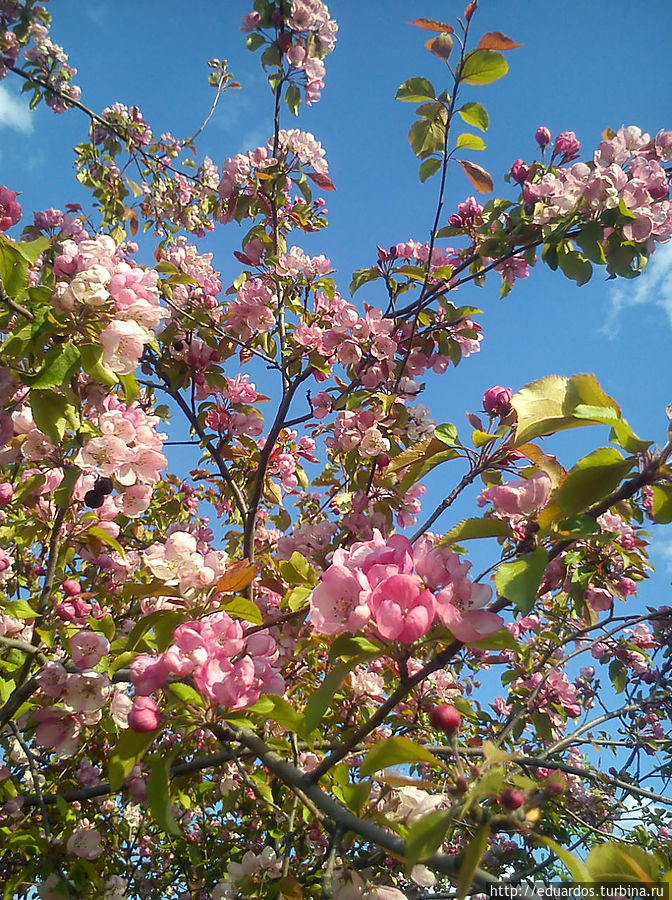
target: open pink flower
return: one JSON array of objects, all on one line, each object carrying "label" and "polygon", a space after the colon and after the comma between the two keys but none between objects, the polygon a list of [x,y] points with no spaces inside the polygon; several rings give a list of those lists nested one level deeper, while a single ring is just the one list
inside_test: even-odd
[{"label": "open pink flower", "polygon": [[390,577],[379,583],[372,593],[370,599],[370,604],[378,631],[385,639],[397,641],[406,644],[412,643],[426,634],[433,623],[436,605],[434,595],[425,588],[417,577],[409,574],[398,574]]},{"label": "open pink flower", "polygon": [[360,630],[370,619],[370,608],[362,596],[363,586],[351,570],[342,565],[332,564],[323,575],[322,581],[311,594],[310,601],[311,608],[310,621],[317,632],[326,635],[333,635],[348,631],[354,633]]},{"label": "open pink flower", "polygon": [[79,632],[70,639],[70,650],[73,663],[79,668],[91,668],[97,665],[104,656],[109,652],[110,646],[108,639],[102,634],[92,631],[86,630]]},{"label": "open pink flower", "polygon": [[463,643],[471,643],[491,636],[499,631],[504,626],[504,620],[496,614],[488,611],[477,609],[461,612],[456,606],[444,605],[442,609],[442,620],[457,640]]},{"label": "open pink flower", "polygon": [[552,489],[552,483],[550,477],[544,472],[537,472],[529,478],[517,480],[503,485],[495,486],[482,491],[478,499],[478,506],[485,506],[488,502],[492,502],[499,512],[509,515],[527,515],[542,508],[546,505]]}]

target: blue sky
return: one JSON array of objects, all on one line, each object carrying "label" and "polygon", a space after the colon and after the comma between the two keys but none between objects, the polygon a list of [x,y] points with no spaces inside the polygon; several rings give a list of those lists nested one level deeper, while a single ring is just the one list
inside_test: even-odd
[{"label": "blue sky", "polygon": [[[321,103],[302,112],[297,126],[315,133],[325,146],[337,192],[328,195],[330,229],[300,241],[311,252],[329,255],[345,290],[352,270],[375,262],[375,247],[411,238],[426,240],[439,180],[421,185],[406,137],[414,106],[393,100],[398,84],[409,77],[422,74],[442,87],[444,67],[422,45],[430,35],[406,23],[419,15],[451,21],[462,12],[465,1],[337,0],[329,5],[340,26],[339,43],[327,62],[327,85]],[[520,0],[505,4],[484,0],[473,22],[477,33],[498,28],[525,45],[509,54],[510,75],[493,86],[471,88],[463,97],[483,101],[492,118],[485,152],[471,156],[494,174],[497,194],[514,196],[501,177],[516,157],[533,158],[535,128],[542,123],[553,131],[574,130],[587,150],[595,146],[604,127],[635,123],[652,133],[672,125],[672,56],[669,51],[669,3],[655,0],[636,8],[622,0],[569,0],[560,6]],[[607,282],[600,270],[583,289],[540,267],[504,301],[499,301],[496,278],[482,291],[464,289],[458,301],[482,306],[485,335],[482,352],[448,374],[422,398],[438,421],[454,421],[464,430],[464,409],[477,410],[483,390],[495,383],[516,388],[543,375],[594,372],[641,436],[665,440],[665,405],[672,400],[669,343],[672,321],[672,244],[655,255],[648,274],[634,282]],[[98,111],[116,101],[138,104],[156,133],[169,130],[178,137],[195,132],[212,99],[204,60],[214,56],[226,58],[244,90],[224,97],[199,147],[217,161],[265,141],[271,129],[271,97],[257,57],[246,50],[238,22],[252,5],[241,0],[193,0],[189,5],[160,2],[52,0],[53,38],[68,50],[86,104]],[[20,192],[25,211],[89,200],[72,176],[72,145],[86,138],[86,119],[76,110],[58,117],[42,106],[31,116],[12,78],[0,83],[0,182]],[[245,232],[235,225],[219,230],[201,246],[215,252],[215,264],[227,284],[235,277],[237,265],[231,254]],[[560,443],[563,463],[570,465],[594,437],[574,434]],[[456,169],[448,187],[447,213],[473,189]],[[672,543],[657,539],[659,561],[672,563]],[[358,299],[383,302],[375,287],[361,290]],[[297,123],[286,111],[283,126],[295,127]]]}]

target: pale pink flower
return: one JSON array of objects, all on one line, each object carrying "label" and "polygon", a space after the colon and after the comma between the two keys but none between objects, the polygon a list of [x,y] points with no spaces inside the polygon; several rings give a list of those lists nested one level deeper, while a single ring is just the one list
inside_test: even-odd
[{"label": "pale pink flower", "polygon": [[104,849],[101,843],[101,836],[97,829],[91,826],[79,827],[70,837],[67,842],[66,847],[68,852],[83,859],[89,860],[94,860],[102,854]]},{"label": "pale pink flower", "polygon": [[506,515],[526,515],[534,512],[542,508],[546,505],[552,489],[552,483],[550,477],[544,472],[537,472],[528,479],[523,479],[492,487],[481,492],[478,499],[478,506],[485,506],[489,501],[494,504],[498,511]]},{"label": "pale pink flower", "polygon": [[70,649],[71,657],[75,665],[79,668],[92,668],[96,666],[105,655],[109,652],[110,644],[107,638],[102,634],[98,632],[88,631],[80,631],[70,639]]},{"label": "pale pink flower", "polygon": [[33,718],[38,724],[35,735],[35,741],[39,746],[51,749],[59,758],[65,758],[73,755],[77,747],[81,726],[79,718],[60,707],[51,706],[38,709],[33,712]]}]

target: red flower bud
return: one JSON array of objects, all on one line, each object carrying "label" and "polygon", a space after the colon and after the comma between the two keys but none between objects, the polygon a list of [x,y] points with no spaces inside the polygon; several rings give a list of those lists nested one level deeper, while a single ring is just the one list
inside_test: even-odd
[{"label": "red flower bud", "polygon": [[135,731],[143,733],[153,731],[157,729],[160,723],[161,716],[157,703],[153,698],[145,696],[140,696],[135,698],[132,708],[128,716],[128,723],[130,728]]},{"label": "red flower bud", "polygon": [[541,126],[537,128],[535,136],[536,141],[542,150],[550,143],[551,138],[551,134],[549,129],[545,126]]},{"label": "red flower bud", "polygon": [[500,801],[501,805],[507,809],[512,810],[520,808],[525,801],[525,796],[522,791],[516,788],[509,788],[501,796]]},{"label": "red flower bud", "polygon": [[444,732],[448,735],[456,735],[460,728],[461,720],[461,716],[458,710],[452,704],[443,704],[433,708],[430,713],[430,721],[432,726]]},{"label": "red flower bud", "polygon": [[81,593],[81,587],[79,582],[73,579],[66,579],[62,584],[62,589],[65,595],[69,597],[75,596]]},{"label": "red flower bud", "polygon": [[13,497],[14,491],[13,485],[7,482],[2,482],[4,483],[0,483],[0,506],[5,506],[11,503]]},{"label": "red flower bud", "polygon": [[511,399],[513,395],[512,389],[496,385],[486,391],[483,396],[483,407],[486,412],[494,416],[505,417],[511,410]]},{"label": "red flower bud", "polygon": [[511,176],[517,183],[522,184],[526,179],[529,172],[529,168],[522,159],[517,159],[513,164],[510,171]]}]

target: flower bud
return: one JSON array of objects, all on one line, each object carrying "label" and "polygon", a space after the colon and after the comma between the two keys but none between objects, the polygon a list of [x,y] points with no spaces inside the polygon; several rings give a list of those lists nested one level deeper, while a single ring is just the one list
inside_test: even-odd
[{"label": "flower bud", "polygon": [[2,482],[4,483],[0,483],[0,506],[6,506],[11,502],[13,497],[14,491],[13,485],[7,482]]},{"label": "flower bud", "polygon": [[461,716],[458,710],[451,704],[443,704],[433,708],[430,713],[430,721],[432,726],[444,732],[448,735],[456,735],[460,728],[461,722]]},{"label": "flower bud", "polygon": [[511,176],[517,183],[522,184],[526,179],[529,172],[529,168],[522,159],[517,159],[513,164],[510,171]]},{"label": "flower bud", "polygon": [[501,796],[500,801],[502,806],[507,809],[512,810],[519,809],[523,804],[525,800],[525,797],[522,791],[516,788],[509,788]]},{"label": "flower bud", "polygon": [[160,723],[160,713],[159,708],[156,702],[152,697],[140,696],[135,698],[132,708],[128,715],[128,723],[130,728],[135,731],[143,733],[153,731],[157,729]]},{"label": "flower bud", "polygon": [[62,589],[65,595],[69,597],[75,596],[81,593],[81,587],[79,582],[73,579],[66,579],[62,584]]},{"label": "flower bud", "polygon": [[501,417],[508,415],[512,408],[511,403],[513,392],[511,388],[507,388],[497,385],[487,390],[483,396],[483,407],[486,412],[491,415]]},{"label": "flower bud", "polygon": [[551,138],[551,134],[549,129],[545,126],[541,126],[537,128],[535,136],[536,141],[542,150],[550,143]]}]

